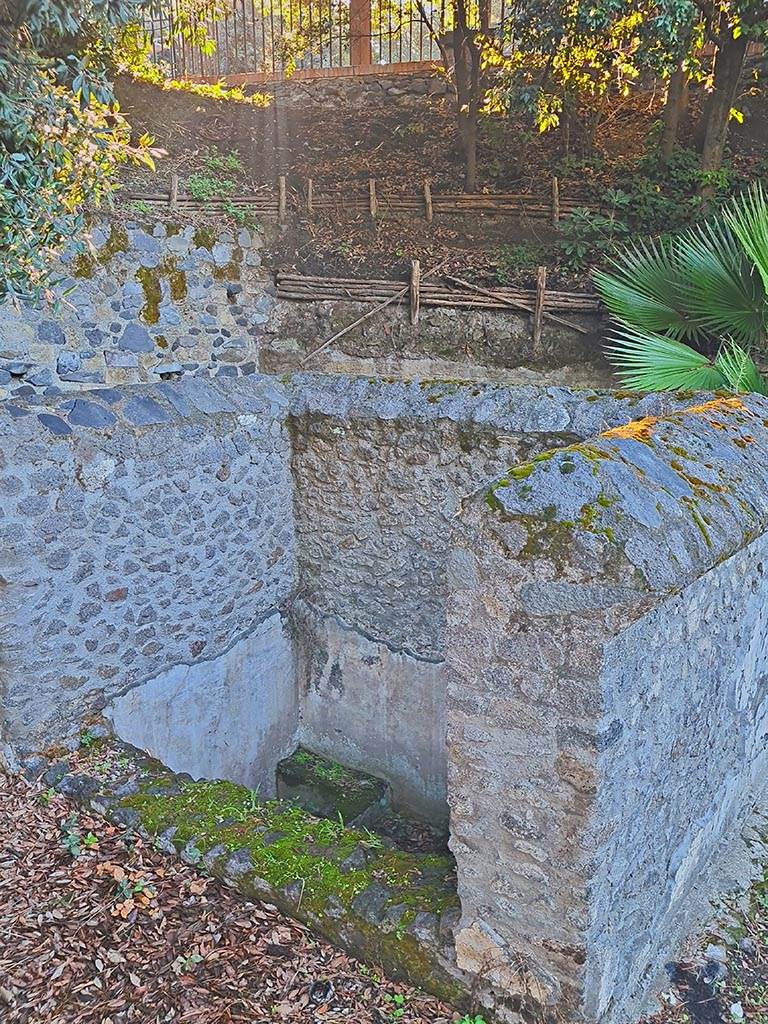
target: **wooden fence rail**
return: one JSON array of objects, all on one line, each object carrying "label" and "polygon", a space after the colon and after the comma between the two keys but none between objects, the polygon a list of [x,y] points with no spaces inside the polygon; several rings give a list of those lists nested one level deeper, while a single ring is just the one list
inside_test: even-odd
[{"label": "wooden fence rail", "polygon": [[[578,314],[593,314],[600,311],[600,300],[596,294],[545,290],[545,275],[540,275],[541,284],[537,290],[529,290],[501,287],[481,289],[464,282],[457,287],[444,283],[421,280],[418,286],[418,303],[421,308],[443,306],[471,309],[505,310],[511,307],[533,312],[539,307],[544,312],[558,312]],[[384,279],[324,278],[280,271],[277,276],[277,298],[304,301],[345,301],[375,304],[395,297],[403,288],[403,281]],[[451,278],[455,283],[461,279]]]},{"label": "wooden fence rail", "polygon": [[197,199],[187,194],[175,175],[168,192],[146,193],[122,193],[124,201],[141,204],[152,210],[167,209],[182,212],[228,213],[234,210],[246,210],[258,216],[275,217],[283,221],[289,213],[310,218],[319,213],[365,215],[375,220],[387,215],[420,217],[431,223],[435,216],[485,213],[490,215],[522,217],[549,221],[554,227],[577,208],[586,208],[599,213],[603,207],[576,197],[567,197],[560,194],[557,178],[552,179],[549,195],[527,193],[436,193],[426,180],[414,194],[387,194],[374,178],[357,191],[350,187],[334,189],[319,194],[310,178],[301,191],[288,189],[285,176],[281,176],[274,187],[267,186],[253,193],[227,198]]}]

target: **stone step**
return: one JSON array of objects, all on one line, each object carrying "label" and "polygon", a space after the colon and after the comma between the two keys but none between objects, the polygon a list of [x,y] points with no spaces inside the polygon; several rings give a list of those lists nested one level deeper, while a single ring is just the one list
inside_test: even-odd
[{"label": "stone step", "polygon": [[390,805],[391,789],[386,781],[357,770],[346,767],[300,746],[293,754],[279,762],[276,770],[277,794],[279,799],[290,801],[316,816],[336,820],[341,819],[346,826],[362,826],[373,822]]}]

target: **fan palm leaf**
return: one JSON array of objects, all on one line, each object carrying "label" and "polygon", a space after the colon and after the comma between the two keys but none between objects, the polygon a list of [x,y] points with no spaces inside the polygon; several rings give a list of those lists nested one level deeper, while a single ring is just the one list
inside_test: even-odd
[{"label": "fan palm leaf", "polygon": [[760,342],[765,330],[765,293],[760,277],[753,273],[753,268],[737,236],[723,218],[716,218],[678,236],[674,245],[679,271],[676,287],[680,303],[698,329],[689,337],[728,334],[747,346]]},{"label": "fan palm leaf", "polygon": [[764,395],[768,392],[768,388],[758,369],[747,350],[743,348],[731,339],[723,345],[714,362],[714,366],[723,376],[729,389],[736,392],[743,393],[755,392]]},{"label": "fan palm leaf", "polygon": [[768,206],[762,184],[757,182],[747,192],[734,199],[724,212],[724,218],[758,271],[762,282],[764,293],[768,293]]},{"label": "fan palm leaf", "polygon": [[616,319],[639,330],[665,333],[677,339],[694,336],[698,328],[680,301],[680,268],[672,241],[651,239],[633,243],[609,260],[609,271],[595,271],[594,280],[603,301]]},{"label": "fan palm leaf", "polygon": [[617,369],[622,385],[630,390],[649,391],[700,390],[720,390],[729,386],[721,369],[705,356],[684,343],[661,334],[626,327],[615,331],[606,347],[608,357]]}]

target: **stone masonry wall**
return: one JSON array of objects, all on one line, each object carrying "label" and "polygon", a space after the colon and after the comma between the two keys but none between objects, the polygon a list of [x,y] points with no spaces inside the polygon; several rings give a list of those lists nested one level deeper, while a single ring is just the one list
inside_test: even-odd
[{"label": "stone masonry wall", "polygon": [[491,385],[413,384],[325,379],[319,388],[315,377],[300,378],[292,401],[296,531],[302,611],[295,605],[295,618],[301,638],[302,740],[308,747],[357,767],[384,774],[394,782],[395,797],[415,811],[437,820],[446,816],[445,673],[447,581],[446,568],[452,523],[461,506],[508,466],[552,447],[597,433],[604,425],[625,422],[631,415],[661,409],[665,402],[649,396],[633,409],[629,401],[595,393],[579,395],[566,389],[511,388]]},{"label": "stone masonry wall", "polygon": [[256,86],[255,91],[273,93],[273,102],[295,105],[310,103],[337,106],[342,103],[352,106],[377,105],[384,101],[390,104],[394,102],[406,104],[424,102],[426,98],[447,96],[452,92],[448,78],[435,67],[415,67],[408,65],[409,70],[405,73],[396,64],[389,67],[383,66],[376,69],[377,73],[357,74],[344,74],[345,69],[335,69],[325,75],[316,71],[312,76],[302,77],[301,72],[282,82]]},{"label": "stone masonry wall", "polygon": [[0,397],[48,394],[91,386],[154,381],[185,375],[237,376],[257,371],[259,338],[274,306],[270,278],[262,266],[263,235],[255,229],[184,225],[171,220],[154,222],[136,210],[139,221],[119,217],[94,222],[79,253],[74,247],[64,255],[51,301],[14,308],[8,304],[0,306]]},{"label": "stone masonry wall", "polygon": [[[234,377],[262,372],[280,374],[296,371],[324,340],[372,309],[355,303],[277,301],[272,272],[265,265],[276,225],[236,227],[228,223],[184,223],[182,214],[156,219],[136,203],[93,223],[80,248],[72,247],[55,272],[51,300],[35,305],[0,305],[0,397],[26,398],[94,387],[194,376]],[[439,308],[423,310],[419,325],[410,325],[407,310],[390,308],[371,318],[308,361],[312,370],[367,375],[469,378],[496,376],[517,383],[548,381],[575,386],[602,386],[611,379],[600,349],[602,321],[594,315],[577,318],[591,333],[585,336],[546,322],[540,351],[532,349],[530,317],[526,314]]]},{"label": "stone masonry wall", "polygon": [[[115,697],[169,671],[230,657],[229,650],[278,613],[295,587],[290,474],[284,391],[270,379],[231,382],[225,393],[208,382],[191,380],[121,389],[100,389],[70,399],[52,398],[42,404],[0,403],[0,630],[0,673],[3,740],[27,749],[71,736],[89,714],[102,711]],[[294,731],[292,689],[272,718],[280,750]],[[256,650],[242,671],[257,691],[262,670]],[[181,729],[189,711],[177,700],[170,724]],[[144,688],[146,717],[153,718],[152,691]]]},{"label": "stone masonry wall", "polygon": [[504,989],[599,1020],[628,1021],[640,1012],[684,934],[707,918],[709,899],[739,878],[742,829],[762,799],[768,748],[768,679],[765,554],[768,519],[768,402],[763,398],[716,400],[662,419],[647,418],[514,468],[459,516],[450,566],[448,736],[452,846],[458,862],[462,920],[457,936],[458,963]]},{"label": "stone masonry wall", "polygon": [[566,389],[347,380],[307,374],[282,382],[266,378],[173,381],[0,401],[0,718],[5,759],[51,742],[71,740],[90,715],[107,712],[122,735],[191,774],[228,774],[270,792],[273,764],[299,742],[392,779],[398,798],[427,815],[439,818],[447,790],[462,912],[456,936],[457,964],[495,989],[500,998],[618,1024],[639,1013],[683,934],[706,917],[706,898],[737,876],[740,832],[760,800],[768,761],[768,547],[768,399],[719,398],[679,412],[691,399],[573,393]]}]

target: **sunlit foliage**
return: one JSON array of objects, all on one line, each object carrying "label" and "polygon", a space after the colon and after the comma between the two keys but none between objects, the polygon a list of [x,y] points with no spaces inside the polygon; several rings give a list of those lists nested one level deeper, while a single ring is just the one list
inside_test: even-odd
[{"label": "sunlit foliage", "polygon": [[122,24],[137,14],[138,2],[129,0],[0,0],[0,301],[35,296],[45,287],[52,254],[80,231],[84,202],[97,202],[110,190],[117,167],[128,159],[152,164],[149,138],[131,146],[130,128],[120,113],[104,71],[109,43]]}]

